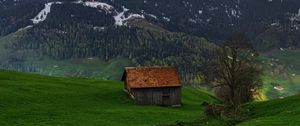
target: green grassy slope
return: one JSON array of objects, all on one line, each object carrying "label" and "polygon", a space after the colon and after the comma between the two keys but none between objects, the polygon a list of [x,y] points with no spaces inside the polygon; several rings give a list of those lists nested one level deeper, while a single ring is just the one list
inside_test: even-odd
[{"label": "green grassy slope", "polygon": [[[296,95],[298,96],[293,96],[282,99],[279,99],[262,102],[256,102],[247,104],[242,107],[242,109],[246,112],[250,112],[241,119],[243,120],[235,121],[232,119],[228,118],[214,117],[208,118],[204,116],[200,117],[193,121],[184,122],[178,123],[180,124],[179,126],[299,126],[300,122],[300,95]],[[174,124],[172,125],[169,126],[178,126],[178,125]]]},{"label": "green grassy slope", "polygon": [[122,83],[117,81],[104,81],[88,79],[68,78],[62,78],[50,77],[6,71],[0,71],[0,126],[26,125],[76,125],[80,126],[87,125],[121,126],[119,125],[129,126],[136,125],[141,126],[145,125],[148,126],[156,124],[161,124],[174,122],[177,120],[186,121],[199,117],[204,110],[200,107],[201,102],[206,101],[216,102],[217,100],[210,95],[197,90],[184,88],[183,91],[183,106],[179,108],[173,108],[154,106],[143,106],[137,105],[127,98],[124,92]]},{"label": "green grassy slope", "polygon": [[273,100],[265,102],[253,103],[249,104],[244,107],[249,108],[253,114],[251,115],[250,119],[239,124],[237,125],[240,126],[298,126],[300,123],[300,95],[296,95],[298,96],[287,97],[289,98]]},{"label": "green grassy slope", "polygon": [[[262,91],[262,93],[266,95],[267,99],[273,99],[285,97],[294,95],[299,93],[300,91],[300,57],[300,50],[295,50],[284,49],[280,50],[274,50],[268,53],[262,55],[262,59],[264,62],[266,67],[265,68],[266,73],[263,79],[264,81],[264,85]],[[274,84],[282,86],[285,89],[280,91],[272,89],[274,88]],[[278,70],[279,72],[275,74],[270,73],[274,70]]]},{"label": "green grassy slope", "polygon": [[38,61],[30,61],[41,69],[38,71],[34,73],[45,75],[60,77],[76,77],[89,78],[107,80],[116,80],[120,79],[123,73],[124,67],[129,66],[130,66],[131,62],[130,63],[129,59],[123,58],[118,58],[107,61],[103,61],[95,57],[91,57],[89,58],[84,59],[80,59],[60,60],[62,61],[55,60],[48,58],[44,58],[43,60],[36,62]]}]

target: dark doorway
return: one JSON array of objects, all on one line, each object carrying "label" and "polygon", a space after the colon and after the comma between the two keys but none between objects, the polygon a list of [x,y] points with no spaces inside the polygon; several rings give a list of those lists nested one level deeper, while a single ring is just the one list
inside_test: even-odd
[{"label": "dark doorway", "polygon": [[162,105],[163,105],[167,106],[171,104],[170,91],[171,90],[165,89],[164,89],[162,93]]}]

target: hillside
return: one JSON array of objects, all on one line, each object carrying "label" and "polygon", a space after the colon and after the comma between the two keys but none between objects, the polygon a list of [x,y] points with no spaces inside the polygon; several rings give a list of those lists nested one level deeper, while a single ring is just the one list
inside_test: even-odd
[{"label": "hillside", "polygon": [[300,84],[300,60],[294,57],[299,57],[300,54],[299,49],[297,49],[279,48],[281,49],[276,49],[268,52],[261,55],[261,59],[265,66],[265,73],[263,79],[264,80],[264,84],[262,90],[262,94],[263,94],[267,96],[262,99],[268,98],[266,99],[271,99],[282,98],[298,94],[300,90],[299,86]]},{"label": "hillside", "polygon": [[300,122],[300,106],[299,108],[300,102],[299,103],[300,98],[300,94],[295,96],[289,97],[284,99],[270,100],[271,101],[262,102],[250,103],[243,106],[244,111],[248,111],[250,113],[241,120],[237,121],[227,118],[207,118],[203,117],[189,122],[180,122],[176,124],[170,125],[168,126],[298,126]]},{"label": "hillside", "polygon": [[18,51],[7,48],[7,43],[12,43],[19,40],[27,31],[26,29],[13,33],[8,35],[4,37],[0,37],[0,69],[8,69],[18,71],[22,71],[35,73],[44,75],[60,77],[79,77],[99,79],[105,79],[116,80],[120,79],[122,72],[125,66],[129,66],[133,63],[127,58],[119,57],[106,61],[104,61],[97,57],[75,58],[72,59],[58,60],[45,56],[41,56],[33,50],[29,49],[18,50]]},{"label": "hillside", "polygon": [[203,111],[200,105],[202,101],[207,101],[216,102],[217,100],[210,95],[197,90],[184,88],[183,91],[183,106],[179,108],[173,108],[153,106],[140,106],[135,104],[130,100],[128,99],[123,91],[123,84],[118,81],[107,81],[73,78],[59,78],[28,74],[5,71],[0,71],[0,126],[24,125],[79,125],[104,125],[117,126],[121,125],[128,126],[137,125],[141,126],[145,125],[148,126],[156,124],[172,123],[178,120],[185,121],[197,118]]},{"label": "hillside", "polygon": [[247,108],[252,111],[250,112],[252,113],[249,119],[237,125],[238,126],[289,126],[295,126],[299,125],[300,121],[300,104],[299,99],[300,101],[300,95],[296,95],[296,96],[289,97],[284,99],[273,100],[265,102],[253,103],[246,105],[245,108]]},{"label": "hillside", "polygon": [[240,126],[257,126],[276,125],[280,126],[284,125],[297,126],[300,122],[300,110],[299,95],[271,101],[250,103],[243,106],[244,110],[250,112],[242,121],[234,121],[230,119],[216,118],[206,118],[203,114],[203,109],[200,104],[204,101],[215,102],[219,102],[214,97],[206,93],[193,89],[183,88],[183,106],[179,108],[173,108],[154,106],[142,106],[134,104],[131,100],[127,98],[124,92],[122,83],[117,81],[105,81],[88,79],[72,78],[60,78],[6,71],[0,71],[0,125],[4,126],[19,125],[101,125],[132,126],[130,125],[148,126],[158,124],[174,124],[174,122],[187,126],[197,126],[201,125],[216,126],[231,126],[235,125]]},{"label": "hillside", "polygon": [[[258,38],[256,42],[267,43],[272,46],[283,46],[294,45],[300,47],[292,37],[297,37],[297,33],[299,34],[299,9],[300,2],[297,0],[227,0],[220,1],[216,0],[182,0],[164,1],[148,0],[144,1],[136,0],[84,0],[42,0],[38,1],[32,0],[18,0],[14,1],[2,0],[0,3],[0,17],[4,19],[0,23],[1,35],[5,35],[13,32],[20,28],[30,25],[40,24],[46,22],[50,19],[55,20],[55,23],[61,23],[62,19],[67,19],[72,17],[75,21],[65,20],[71,24],[83,20],[88,20],[86,25],[105,28],[109,27],[115,24],[118,26],[126,26],[130,18],[142,18],[153,24],[158,25],[172,32],[182,32],[197,36],[215,40],[222,40],[227,38],[236,32],[243,32],[248,33],[251,37]],[[284,34],[274,38],[277,42],[268,40],[270,35],[279,35]],[[290,39],[289,44],[283,39]],[[85,10],[89,10],[90,13],[84,13]],[[46,5],[48,9],[42,9]],[[95,9],[99,9],[98,13],[96,13]],[[261,46],[268,47],[268,46],[261,44]],[[64,13],[56,13],[58,11]],[[39,13],[41,12],[48,12],[46,13]]]},{"label": "hillside", "polygon": [[[300,47],[298,43],[300,30],[299,20],[300,16],[299,10],[300,2],[297,0],[225,0],[221,1],[215,0],[178,0],[168,1],[147,0],[143,1],[139,0],[41,0],[17,0],[13,1],[9,0],[0,0],[0,37],[1,45],[7,49],[11,50],[11,53],[0,58],[1,69],[16,70],[26,72],[31,72],[40,73],[48,75],[86,77],[106,79],[116,79],[118,75],[103,75],[96,71],[103,71],[98,69],[91,75],[86,72],[86,64],[82,63],[89,59],[93,58],[98,59],[95,64],[100,64],[101,67],[116,61],[124,66],[128,65],[137,66],[152,66],[156,65],[165,66],[176,66],[182,77],[185,83],[200,84],[202,77],[208,73],[205,70],[207,62],[211,60],[211,51],[215,46],[215,44],[220,42],[236,33],[244,33],[249,37],[256,48],[263,52],[267,52],[273,49],[284,48],[296,48]],[[58,64],[74,66],[79,66],[79,70],[57,68]],[[10,41],[4,41],[1,39],[9,36],[13,36],[23,30],[23,34]],[[74,59],[80,62],[79,65],[74,63]]]},{"label": "hillside", "polygon": [[[1,50],[7,53],[0,56],[0,69],[16,70],[26,72],[42,73],[48,75],[68,77],[85,77],[92,78],[111,79],[115,80],[121,78],[120,74],[124,66],[153,66],[157,65],[162,66],[176,66],[181,74],[184,81],[187,82],[199,77],[206,66],[203,66],[211,51],[216,45],[209,43],[205,39],[181,33],[175,33],[167,31],[139,28],[110,28],[104,31],[96,31],[88,28],[77,30],[72,27],[68,34],[60,34],[54,29],[49,26],[46,29],[40,27],[24,29],[0,38]],[[105,71],[112,71],[116,72],[113,76],[103,74],[108,64],[117,64]],[[77,66],[73,69],[65,68],[64,66],[68,67]]]}]

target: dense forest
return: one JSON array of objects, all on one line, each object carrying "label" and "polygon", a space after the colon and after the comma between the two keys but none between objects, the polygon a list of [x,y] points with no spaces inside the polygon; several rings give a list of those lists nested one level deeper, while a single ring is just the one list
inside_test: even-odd
[{"label": "dense forest", "polygon": [[[73,19],[69,20],[65,19],[71,15],[79,17],[77,18],[92,16],[95,20],[93,22],[113,24],[113,16],[118,12],[123,12],[122,6],[130,10],[124,15],[137,14],[144,15],[146,20],[151,23],[173,32],[182,32],[191,35],[205,38],[216,42],[227,39],[233,34],[239,32],[247,34],[248,37],[253,39],[253,43],[258,45],[256,47],[262,50],[273,48],[295,46],[300,47],[296,40],[298,37],[300,26],[300,17],[299,10],[300,2],[297,0],[285,0],[287,1],[277,0],[270,1],[266,0],[246,0],[242,1],[238,0],[211,1],[201,0],[191,0],[187,1],[177,0],[171,2],[169,1],[165,1],[147,0],[149,1],[131,0],[126,1],[120,0],[103,0],[101,1],[114,7],[115,12],[111,13],[107,13],[101,9],[84,7],[77,4],[71,3],[77,0],[61,0],[64,4],[52,6],[52,11],[56,12],[52,13],[52,20],[57,20],[57,24],[61,22],[58,20],[65,20],[71,23]],[[4,6],[0,10],[0,16],[2,20],[0,20],[0,35],[6,35],[31,24],[30,20],[43,8],[45,3],[53,1],[51,0],[43,0],[39,1],[29,0],[21,0],[19,1],[0,1],[0,6]],[[280,37],[273,38],[276,40],[270,40],[270,36],[278,36],[280,33]],[[106,14],[106,18],[101,17]],[[289,44],[285,44],[287,40]]]},{"label": "dense forest", "polygon": [[[209,56],[215,46],[209,43],[204,39],[196,37],[192,37],[183,33],[174,33],[159,31],[144,30],[137,28],[131,28],[131,29],[119,27],[120,28],[109,28],[100,31],[89,28],[78,30],[74,30],[75,27],[69,27],[70,29],[65,31],[66,33],[53,29],[43,29],[35,28],[22,37],[23,38],[18,41],[7,44],[7,48],[12,48],[15,50],[35,50],[40,57],[47,56],[60,60],[75,58],[98,57],[106,61],[120,56],[129,58],[136,66],[151,66],[155,65],[164,66],[177,66],[180,72],[185,76],[185,80],[195,79],[195,77],[199,77],[200,73],[204,70],[204,65]],[[47,39],[51,36],[52,39]]]},{"label": "dense forest", "polygon": [[[179,0],[173,1],[154,1],[156,0],[143,1],[131,0],[127,1],[117,0],[113,1],[107,0],[102,1],[114,7],[113,11],[108,11],[102,8],[84,6],[81,4],[76,4],[72,1],[64,0],[62,4],[53,4],[46,20],[40,23],[35,24],[31,21],[44,7],[46,3],[52,1],[43,1],[24,0],[20,1],[0,1],[0,36],[4,37],[21,31],[25,33],[12,36],[17,39],[6,41],[4,46],[6,50],[11,50],[7,60],[1,62],[0,67],[6,69],[16,69],[22,71],[38,71],[37,67],[31,64],[23,64],[29,59],[32,61],[38,61],[46,57],[56,60],[64,60],[80,58],[97,57],[104,61],[108,61],[120,57],[128,58],[135,66],[140,66],[167,65],[176,66],[183,77],[185,82],[194,83],[199,83],[203,76],[208,74],[205,70],[210,59],[213,51],[221,41],[236,33],[244,33],[250,38],[253,45],[260,51],[266,51],[278,48],[296,48],[300,47],[299,43],[300,25],[300,14],[298,14],[299,1],[294,0],[286,1],[273,0],[273,2],[267,1],[243,1],[235,0],[213,1],[197,0],[183,1]],[[124,13],[125,17],[134,14],[144,15],[144,18],[128,20],[127,25],[119,26],[115,24],[114,16],[121,13],[125,7],[129,10]],[[256,11],[263,12],[258,14]]]}]

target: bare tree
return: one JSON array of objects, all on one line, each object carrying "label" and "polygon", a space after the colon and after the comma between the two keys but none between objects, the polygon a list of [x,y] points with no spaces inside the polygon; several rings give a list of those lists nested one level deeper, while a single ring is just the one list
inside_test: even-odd
[{"label": "bare tree", "polygon": [[256,92],[258,88],[261,83],[260,77],[262,73],[262,68],[257,59],[258,53],[254,50],[249,41],[244,35],[238,34],[229,39],[225,42],[222,45],[218,50],[217,53],[215,68],[217,71],[215,75],[215,83],[214,87],[216,88],[215,93],[218,94],[223,94],[222,98],[225,102],[225,106],[229,106],[235,108],[236,108],[242,104],[253,100],[253,96]]}]

